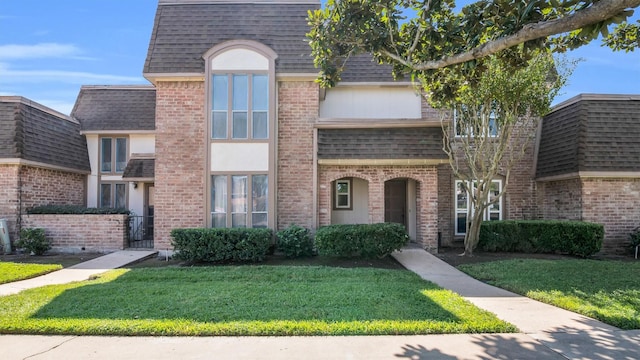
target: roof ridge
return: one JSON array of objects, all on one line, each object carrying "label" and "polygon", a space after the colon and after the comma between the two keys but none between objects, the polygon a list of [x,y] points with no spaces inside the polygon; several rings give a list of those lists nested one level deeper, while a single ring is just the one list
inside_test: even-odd
[{"label": "roof ridge", "polygon": [[80,90],[94,90],[98,89],[119,90],[156,90],[155,86],[151,84],[138,84],[136,85],[82,85]]},{"label": "roof ridge", "polygon": [[12,103],[19,103],[42,111],[49,114],[65,120],[69,121],[73,123],[80,124],[70,116],[60,112],[40,103],[22,96],[0,96],[0,102]]}]

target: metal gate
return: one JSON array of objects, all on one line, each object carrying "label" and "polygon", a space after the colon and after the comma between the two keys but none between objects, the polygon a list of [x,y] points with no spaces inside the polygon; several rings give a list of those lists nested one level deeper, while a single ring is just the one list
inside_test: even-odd
[{"label": "metal gate", "polygon": [[153,216],[144,216],[130,215],[128,218],[128,248],[154,248],[153,233]]}]

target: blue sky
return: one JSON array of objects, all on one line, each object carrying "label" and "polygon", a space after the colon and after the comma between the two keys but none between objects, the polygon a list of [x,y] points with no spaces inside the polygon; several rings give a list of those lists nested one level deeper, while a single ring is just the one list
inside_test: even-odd
[{"label": "blue sky", "polygon": [[[70,113],[81,85],[130,84],[144,84],[149,83],[141,76],[158,0],[0,0],[0,95],[20,95],[41,103],[63,113]],[[556,99],[556,103],[581,93],[640,93],[640,51],[629,53],[613,52],[607,48],[602,48],[598,42],[569,53],[569,57],[585,59],[578,66],[561,96]]]}]

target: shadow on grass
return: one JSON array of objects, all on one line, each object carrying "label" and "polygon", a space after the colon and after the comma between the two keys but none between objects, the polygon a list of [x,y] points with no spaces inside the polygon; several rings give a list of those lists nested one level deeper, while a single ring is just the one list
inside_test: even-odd
[{"label": "shadow on grass", "polygon": [[311,268],[306,269],[294,268],[269,270],[263,267],[228,267],[212,269],[140,269],[127,272],[111,281],[87,285],[66,290],[38,310],[32,317],[36,319],[64,318],[69,319],[113,319],[182,320],[202,322],[283,321],[301,321],[310,320],[331,322],[392,320],[399,321],[430,321],[448,323],[464,322],[453,313],[458,305],[454,302],[447,308],[432,299],[427,293],[442,291],[434,285],[423,281],[412,274],[404,271]]}]

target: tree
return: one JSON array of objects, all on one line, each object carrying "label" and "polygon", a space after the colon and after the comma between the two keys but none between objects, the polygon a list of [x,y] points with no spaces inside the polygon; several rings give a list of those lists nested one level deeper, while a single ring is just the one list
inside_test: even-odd
[{"label": "tree", "polygon": [[[457,80],[462,84],[455,84],[455,80],[449,80],[459,89],[456,100],[444,100],[437,104],[441,108],[454,109],[455,122],[443,122],[443,147],[448,156],[453,175],[460,181],[456,182],[460,187],[456,189],[456,201],[469,199],[469,204],[467,208],[465,242],[465,254],[471,255],[479,240],[480,225],[489,207],[498,206],[500,199],[508,189],[513,167],[530,151],[536,129],[541,117],[547,113],[553,99],[565,83],[573,67],[570,62],[555,62],[550,53],[541,53],[531,59],[526,67],[513,70],[496,56],[488,57],[486,63],[487,69],[479,77],[474,87],[464,86],[465,78]],[[502,178],[502,188],[493,187],[494,180]]]}]

